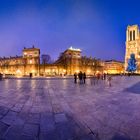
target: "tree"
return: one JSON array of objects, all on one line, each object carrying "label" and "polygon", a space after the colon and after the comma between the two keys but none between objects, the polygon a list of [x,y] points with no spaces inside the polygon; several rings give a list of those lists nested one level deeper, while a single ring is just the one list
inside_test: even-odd
[{"label": "tree", "polygon": [[101,64],[101,60],[95,58],[83,56],[81,58],[81,67],[85,69],[86,70],[88,68],[92,70],[94,74],[95,74],[98,69],[100,71],[102,67]]},{"label": "tree", "polygon": [[134,73],[135,72],[137,68],[135,56],[136,55],[132,54],[131,53],[130,58],[128,61],[128,65],[126,71],[131,72],[129,73]]},{"label": "tree", "polygon": [[42,64],[50,64],[51,63],[51,59],[50,55],[46,54],[43,54],[42,57]]},{"label": "tree", "polygon": [[97,70],[99,70],[99,72],[101,67],[102,67],[100,63],[101,63],[99,59],[93,58],[93,67],[92,68],[94,72],[94,76],[95,75]]},{"label": "tree", "polygon": [[80,62],[81,66],[81,70],[84,71],[85,71],[87,70],[88,69],[86,68],[91,69],[92,65],[92,58],[90,57],[82,56]]}]

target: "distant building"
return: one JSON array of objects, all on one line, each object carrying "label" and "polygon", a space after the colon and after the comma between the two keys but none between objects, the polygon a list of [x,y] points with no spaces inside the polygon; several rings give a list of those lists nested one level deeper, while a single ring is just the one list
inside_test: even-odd
[{"label": "distant building", "polygon": [[124,73],[124,63],[120,61],[112,60],[107,60],[109,61],[105,61],[104,64],[104,72],[106,73],[113,74],[117,74]]},{"label": "distant building", "polygon": [[70,74],[70,75],[76,72],[79,72],[80,70],[80,63],[81,55],[81,51],[80,49],[76,49],[72,47],[70,47],[70,48],[66,50],[62,53],[61,53],[59,58],[58,59],[55,63],[56,64],[58,64],[66,70],[63,71],[67,71],[64,73],[69,74]]},{"label": "distant building", "polygon": [[125,70],[127,69],[128,63],[129,58],[130,60],[130,55],[133,54],[134,54],[137,62],[137,71],[135,72],[140,73],[140,31],[138,25],[131,25],[133,26],[128,26],[126,32],[126,44],[125,59]]},{"label": "distant building", "polygon": [[25,76],[30,74],[31,72],[33,76],[37,76],[60,75],[73,75],[76,71],[77,73],[80,71],[85,72],[89,75],[95,74],[100,72],[101,73],[107,72],[108,73],[114,74],[118,73],[122,73],[124,68],[123,69],[123,64],[122,62],[114,61],[106,61],[106,62],[90,57],[83,56],[81,55],[81,51],[80,49],[76,49],[72,47],[69,48],[60,54],[59,58],[55,62],[51,64],[47,63],[47,55],[43,55],[42,59],[43,59],[41,63],[40,60],[40,49],[33,46],[32,48],[24,48],[22,52],[22,56],[8,57],[6,57],[0,58],[0,73],[8,75]]}]

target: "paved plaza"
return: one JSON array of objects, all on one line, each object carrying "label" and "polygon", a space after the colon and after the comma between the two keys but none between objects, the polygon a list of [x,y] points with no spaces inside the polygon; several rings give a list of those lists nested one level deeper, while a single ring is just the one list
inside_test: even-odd
[{"label": "paved plaza", "polygon": [[73,83],[73,79],[39,79],[34,80],[26,79],[7,79],[0,82],[0,140],[140,140],[140,77],[137,76],[133,77],[119,77],[113,77],[112,87],[108,86],[107,82],[101,80],[97,85],[92,85],[90,79],[87,80],[85,85],[75,84]]}]

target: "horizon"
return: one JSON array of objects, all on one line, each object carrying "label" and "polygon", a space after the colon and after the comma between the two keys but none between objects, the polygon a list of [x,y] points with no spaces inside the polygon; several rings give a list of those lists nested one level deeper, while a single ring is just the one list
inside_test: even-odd
[{"label": "horizon", "polygon": [[[82,50],[82,55],[90,56],[104,60],[116,60],[124,62],[125,54],[125,47],[126,29],[128,25],[139,25],[140,17],[138,14],[138,3],[136,6],[134,2],[140,3],[140,2],[136,0],[132,3],[128,0],[123,2],[120,0],[116,2],[115,0],[112,1],[108,0],[106,2],[102,1],[92,0],[48,0],[49,1],[41,0],[40,1],[34,0],[19,0],[18,2],[15,0],[0,0],[0,17],[1,21],[0,26],[0,42],[1,46],[0,56],[3,57],[13,56],[22,54],[22,49],[25,47],[29,48],[33,45],[41,50],[41,54],[49,54],[53,60],[56,60],[59,56],[60,53],[72,46],[75,48],[78,48]],[[121,2],[121,5],[117,4]]]}]

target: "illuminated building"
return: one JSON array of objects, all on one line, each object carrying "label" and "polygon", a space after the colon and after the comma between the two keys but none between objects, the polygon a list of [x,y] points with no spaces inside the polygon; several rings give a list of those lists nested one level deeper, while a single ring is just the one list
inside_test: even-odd
[{"label": "illuminated building", "polygon": [[124,63],[119,61],[113,60],[107,60],[109,61],[105,61],[104,64],[104,72],[106,73],[113,74],[117,74],[124,73]]},{"label": "illuminated building", "polygon": [[58,60],[54,63],[61,66],[62,67],[63,67],[66,72],[66,74],[70,74],[70,75],[76,72],[79,72],[80,70],[80,65],[81,55],[81,51],[80,49],[76,49],[72,47],[70,47],[70,48],[66,50],[62,53],[61,53],[59,58],[58,59]]},{"label": "illuminated building", "polygon": [[32,73],[34,75],[39,75],[40,56],[40,49],[36,48],[34,46],[31,48],[24,48],[23,51],[23,55],[21,56],[11,57],[7,58],[9,57],[0,58],[0,72],[4,74],[16,75],[21,76],[25,75],[29,75],[29,73]]},{"label": "illuminated building", "polygon": [[134,54],[137,62],[137,71],[135,72],[140,73],[140,31],[138,25],[131,25],[133,26],[128,26],[126,32],[126,44],[125,59],[125,70],[127,69],[128,63],[129,58],[130,60],[130,55],[133,54]]},{"label": "illuminated building", "polygon": [[76,71],[77,73],[80,71],[87,73],[88,75],[92,75],[100,72],[101,73],[105,72],[113,74],[120,73],[122,73],[123,69],[123,63],[118,62],[116,61],[106,62],[90,57],[83,56],[81,55],[81,51],[80,49],[76,49],[72,47],[69,48],[60,54],[59,58],[55,62],[50,64],[48,63],[40,62],[40,49],[34,47],[34,46],[31,48],[24,48],[22,52],[22,56],[10,57],[6,57],[0,58],[0,73],[8,75],[22,76],[26,76],[30,74],[31,72],[33,75],[34,76],[40,76],[59,75],[73,75]]}]

